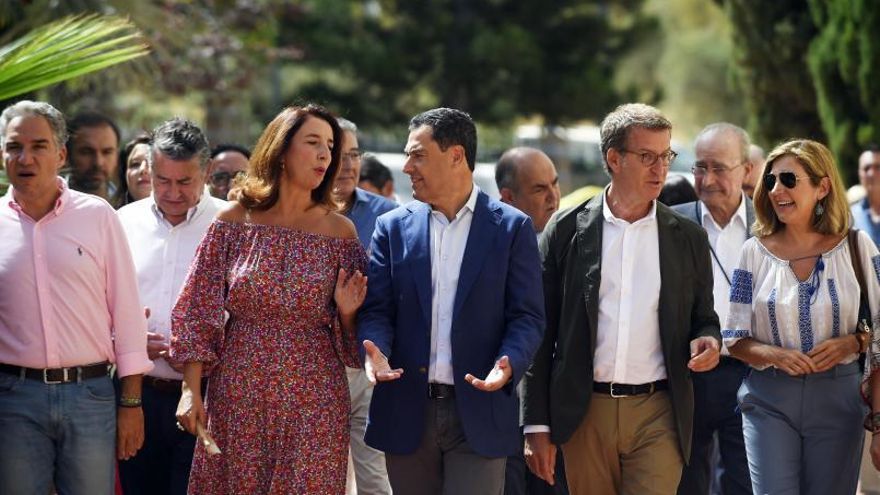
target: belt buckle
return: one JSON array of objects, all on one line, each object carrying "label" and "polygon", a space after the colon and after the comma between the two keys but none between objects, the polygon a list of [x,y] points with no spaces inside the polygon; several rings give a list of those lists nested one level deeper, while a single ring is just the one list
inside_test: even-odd
[{"label": "belt buckle", "polygon": [[49,381],[47,371],[48,373],[49,369],[43,369],[43,382],[46,384],[61,384],[69,382],[69,368],[61,368],[63,375],[62,380],[58,381],[59,380],[50,380]]},{"label": "belt buckle", "polygon": [[616,394],[614,390],[614,387],[616,383],[612,381],[610,384],[610,396],[613,398],[620,398],[627,397],[627,395],[625,394]]}]

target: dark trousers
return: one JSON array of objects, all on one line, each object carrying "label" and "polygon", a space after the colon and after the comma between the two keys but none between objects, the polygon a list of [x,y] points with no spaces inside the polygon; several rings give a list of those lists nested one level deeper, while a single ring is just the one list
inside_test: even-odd
[{"label": "dark trousers", "polygon": [[120,481],[125,495],[186,495],[196,437],[176,428],[176,410],[180,397],[180,392],[159,391],[144,383],[143,392],[143,403],[145,431],[145,438],[143,447],[133,459],[119,462]]},{"label": "dark trousers", "polygon": [[568,495],[562,451],[561,449],[557,449],[555,475],[555,484],[552,486],[533,474],[528,467],[521,451],[515,456],[508,457],[506,463],[504,495]]},{"label": "dark trousers", "polygon": [[716,368],[708,372],[692,374],[693,379],[695,404],[692,449],[689,465],[685,466],[678,490],[678,495],[705,495],[709,493],[712,479],[712,457],[713,437],[716,432],[723,470],[720,481],[722,493],[726,495],[751,494],[752,490],[742,428],[742,417],[737,406],[737,392],[749,369],[747,365],[738,360],[724,356]]}]

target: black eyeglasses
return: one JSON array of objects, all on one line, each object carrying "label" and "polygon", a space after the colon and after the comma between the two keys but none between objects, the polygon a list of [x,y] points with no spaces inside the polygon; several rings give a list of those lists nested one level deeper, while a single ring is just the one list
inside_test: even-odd
[{"label": "black eyeglasses", "polygon": [[[799,180],[808,179],[810,176],[798,176],[793,172],[779,172],[778,178],[782,185],[789,189],[795,188]],[[777,175],[770,173],[763,176],[763,184],[767,191],[771,191],[775,187],[777,180]]]},{"label": "black eyeglasses", "polygon": [[633,151],[625,149],[620,150],[625,153],[630,153],[638,156],[642,165],[646,167],[651,167],[660,160],[662,165],[666,167],[670,166],[678,155],[675,151],[669,150],[663,153],[659,154],[649,151]]},{"label": "black eyeglasses", "polygon": [[210,176],[210,183],[216,187],[221,187],[226,186],[233,180],[246,175],[246,171],[238,171],[233,174],[226,172],[219,172],[215,173]]}]

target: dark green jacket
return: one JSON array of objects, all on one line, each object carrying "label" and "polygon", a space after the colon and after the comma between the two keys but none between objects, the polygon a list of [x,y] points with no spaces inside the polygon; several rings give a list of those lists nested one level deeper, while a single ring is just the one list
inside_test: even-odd
[{"label": "dark green jacket", "polygon": [[[579,206],[559,214],[549,221],[540,241],[547,325],[543,341],[531,366],[523,380],[521,421],[522,425],[550,425],[552,442],[559,445],[567,442],[582,421],[589,407],[593,383],[593,358],[596,346],[603,223],[602,205],[604,193]],[[684,459],[689,459],[693,418],[693,388],[687,364],[690,358],[689,341],[701,336],[712,336],[720,341],[719,321],[713,306],[713,283],[707,235],[701,227],[675,214],[658,201],[656,215],[658,232],[661,285],[658,310],[659,330],[681,450]]]}]

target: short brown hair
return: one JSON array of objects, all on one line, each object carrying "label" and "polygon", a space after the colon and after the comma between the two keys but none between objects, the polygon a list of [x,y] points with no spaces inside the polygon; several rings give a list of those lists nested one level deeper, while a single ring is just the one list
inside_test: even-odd
[{"label": "short brown hair", "polygon": [[[818,186],[823,178],[829,178],[830,188],[828,195],[819,201],[825,210],[823,214],[815,216],[813,225],[817,232],[828,235],[845,235],[850,227],[850,211],[846,196],[846,191],[841,180],[834,158],[829,149],[819,142],[803,139],[787,141],[777,147],[768,155],[760,178],[769,173],[776,161],[786,156],[790,156],[797,160],[803,167],[813,185]],[[754,234],[759,237],[767,236],[779,230],[782,225],[773,208],[768,189],[764,188],[763,180],[758,180],[753,197],[756,219],[753,228]]]},{"label": "short brown hair", "polygon": [[606,171],[611,172],[606,160],[607,152],[611,149],[622,151],[625,147],[630,128],[638,127],[650,130],[672,130],[672,124],[659,110],[649,105],[638,103],[621,104],[604,118],[600,125],[601,152]]},{"label": "short brown hair", "polygon": [[281,111],[268,125],[257,142],[249,162],[246,178],[230,192],[230,197],[237,199],[242,206],[248,209],[267,210],[277,202],[279,195],[279,185],[282,169],[282,157],[289,147],[294,136],[309,117],[319,118],[327,122],[332,129],[334,146],[331,151],[331,160],[323,179],[317,188],[311,191],[311,197],[314,202],[332,209],[336,208],[332,198],[332,188],[339,166],[341,151],[341,131],[335,116],[325,108],[314,104],[310,104],[300,107],[288,107]]}]

